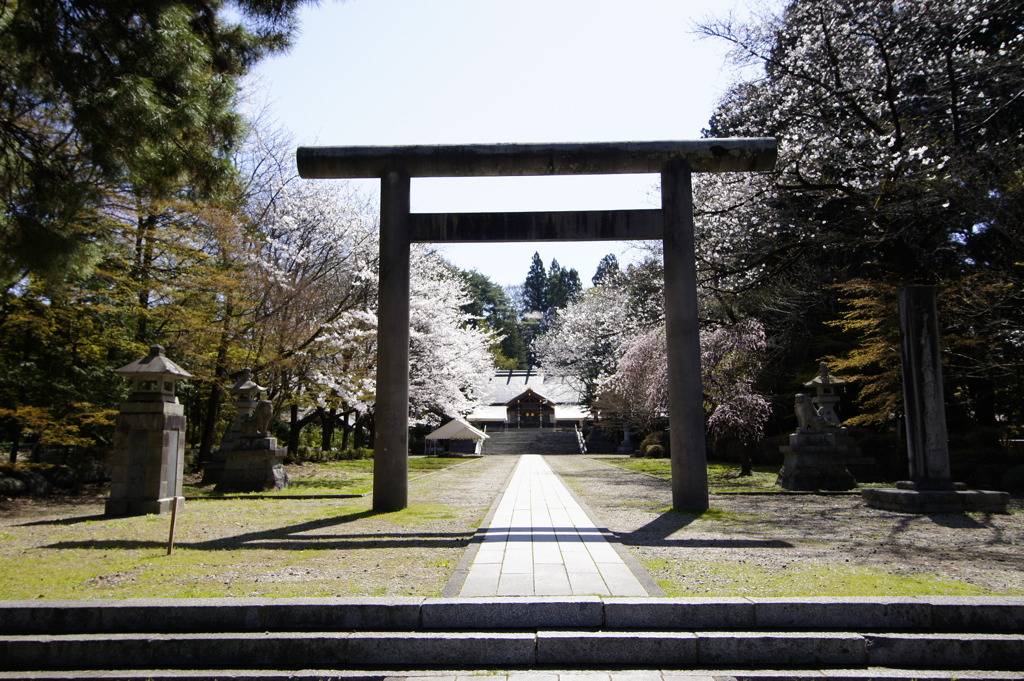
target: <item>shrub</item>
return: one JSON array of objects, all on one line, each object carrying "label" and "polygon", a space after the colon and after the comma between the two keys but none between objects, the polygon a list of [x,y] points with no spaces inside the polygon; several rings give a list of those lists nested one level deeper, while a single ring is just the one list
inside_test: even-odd
[{"label": "shrub", "polygon": [[[670,448],[669,435],[667,431],[656,431],[647,435],[641,442],[637,449],[635,456],[657,458],[665,458],[670,456]],[[656,445],[658,449],[650,451]]]},{"label": "shrub", "polygon": [[644,456],[650,458],[665,458],[665,448],[659,444],[653,444],[647,446],[644,451]]}]

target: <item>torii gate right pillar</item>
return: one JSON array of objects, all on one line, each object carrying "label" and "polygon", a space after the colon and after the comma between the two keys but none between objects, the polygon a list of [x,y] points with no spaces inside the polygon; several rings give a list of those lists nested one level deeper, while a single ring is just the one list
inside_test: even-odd
[{"label": "torii gate right pillar", "polygon": [[703,510],[709,507],[702,385],[691,172],[685,160],[674,160],[663,168],[661,175],[666,333],[672,487],[673,508]]}]

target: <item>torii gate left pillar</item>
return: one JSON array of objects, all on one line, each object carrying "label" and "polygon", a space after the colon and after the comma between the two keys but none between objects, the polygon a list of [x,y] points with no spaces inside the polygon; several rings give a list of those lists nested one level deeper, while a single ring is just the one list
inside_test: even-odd
[{"label": "torii gate left pillar", "polygon": [[[408,505],[407,467],[409,402],[410,243],[417,242],[451,242],[621,240],[662,239],[664,244],[665,290],[673,506],[678,509],[705,509],[709,506],[701,377],[691,181],[691,172],[765,171],[775,167],[776,140],[756,138],[664,142],[390,147],[303,147],[297,153],[299,173],[302,178],[381,178],[377,390],[373,509],[386,512],[400,510]],[[661,173],[663,209],[534,213],[416,214],[410,212],[411,177],[507,176],[611,173]]]}]

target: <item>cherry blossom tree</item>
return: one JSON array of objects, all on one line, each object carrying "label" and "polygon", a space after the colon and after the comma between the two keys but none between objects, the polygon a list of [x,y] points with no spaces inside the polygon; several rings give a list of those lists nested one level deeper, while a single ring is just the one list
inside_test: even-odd
[{"label": "cherry blossom tree", "polygon": [[[761,369],[766,342],[763,326],[755,320],[744,320],[729,326],[712,326],[701,331],[701,368],[706,422],[709,435],[716,439],[733,439],[745,445],[753,444],[761,438],[770,413],[770,401],[753,387]],[[639,334],[627,343],[616,370],[603,385],[601,400],[605,405],[617,405],[621,416],[629,425],[646,430],[657,421],[666,419],[668,412],[668,370],[665,328],[661,327]],[[749,457],[744,467],[749,470]]]},{"label": "cherry blossom tree", "polygon": [[494,341],[494,333],[484,327],[477,327],[470,323],[475,318],[462,309],[472,300],[463,276],[433,251],[421,246],[413,248],[410,321],[410,411],[415,420],[437,425],[444,419],[469,413],[476,404],[493,370],[492,356],[489,349]]},{"label": "cherry blossom tree", "polygon": [[601,286],[585,290],[577,301],[558,311],[548,331],[533,342],[539,365],[547,372],[574,377],[578,380],[588,401],[596,395],[600,384],[614,372],[623,346],[636,331],[629,314],[629,297],[623,288]]},{"label": "cherry blossom tree", "polygon": [[[779,140],[779,162],[774,174],[699,176],[694,180],[702,283],[771,324],[769,335],[788,363],[817,361],[811,354],[828,339],[840,358],[853,360],[873,396],[892,389],[888,359],[872,368],[860,360],[893,351],[869,337],[851,340],[850,325],[834,324],[847,310],[887,309],[882,298],[894,288],[911,283],[939,284],[951,304],[944,333],[953,349],[947,374],[961,410],[977,423],[995,423],[995,412],[1021,414],[1016,377],[1023,356],[1008,330],[1023,328],[1024,198],[1018,172],[1024,162],[1019,132],[1024,126],[1024,16],[1015,4],[1004,0],[953,0],[941,3],[913,3],[878,0],[837,3],[824,0],[792,0],[780,14],[742,24],[729,20],[706,22],[703,33],[732,43],[737,64],[754,68],[759,75],[734,85],[723,99],[705,132],[710,136],[775,135]],[[879,411],[870,418],[883,423],[894,415]],[[886,405],[899,401],[885,397],[873,404]]]}]

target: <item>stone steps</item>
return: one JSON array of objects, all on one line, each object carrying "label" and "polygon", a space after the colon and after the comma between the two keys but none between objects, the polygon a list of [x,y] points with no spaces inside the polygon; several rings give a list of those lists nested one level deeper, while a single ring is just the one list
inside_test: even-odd
[{"label": "stone steps", "polygon": [[7,670],[43,670],[70,666],[76,669],[138,669],[230,667],[235,668],[337,668],[386,667],[402,669],[436,666],[447,668],[529,668],[542,667],[587,668],[652,667],[656,668],[775,667],[926,667],[1024,670],[1024,634],[865,634],[838,632],[677,632],[541,631],[537,632],[258,632],[203,634],[96,634],[12,636],[0,637],[3,665]]},{"label": "stone steps", "polygon": [[558,431],[551,429],[517,429],[487,433],[491,438],[483,443],[482,453],[486,455],[500,454],[504,455],[535,454],[549,455],[580,454],[577,436],[575,432],[567,431]]},{"label": "stone steps", "polygon": [[725,668],[703,669],[695,668],[658,670],[648,669],[586,669],[560,670],[544,668],[517,669],[503,668],[445,670],[436,668],[404,670],[384,669],[245,669],[219,667],[207,669],[60,670],[56,671],[0,672],[0,679],[24,681],[54,679],[71,680],[100,679],[123,679],[127,681],[169,679],[223,680],[228,679],[292,679],[364,681],[534,681],[729,681],[794,679],[823,679],[907,681],[996,681],[1024,679],[1024,672],[991,670],[862,668],[850,669],[742,669]]},{"label": "stone steps", "polygon": [[[765,678],[786,669],[786,677],[830,675],[843,669],[843,678],[1024,678],[1024,598],[786,599],[571,598],[417,599],[190,599],[103,601],[0,601],[0,678],[164,678],[177,675],[203,679],[231,672],[245,678],[302,670],[311,679],[342,669],[349,678],[419,675],[409,670],[448,669],[461,676],[496,670],[651,670],[715,670],[714,677]],[[919,669],[933,669],[938,676],[921,676]]]}]

